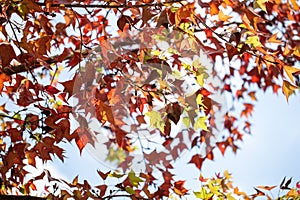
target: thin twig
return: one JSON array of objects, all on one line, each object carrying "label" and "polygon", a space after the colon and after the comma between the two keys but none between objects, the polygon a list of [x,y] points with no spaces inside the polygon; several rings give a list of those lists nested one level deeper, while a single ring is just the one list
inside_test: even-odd
[{"label": "thin twig", "polygon": [[[106,8],[110,9],[115,8],[134,8],[153,7],[158,7],[167,5],[165,4],[170,4],[182,2],[184,0],[172,0],[174,1],[170,1],[155,3],[151,3],[135,4],[131,5],[127,3],[128,4],[114,5],[100,5],[94,4],[90,5],[82,4],[54,4],[56,3],[50,4],[50,7],[59,7],[64,8],[62,7],[71,8]],[[46,3],[39,2],[37,5],[42,6],[46,6]]]}]

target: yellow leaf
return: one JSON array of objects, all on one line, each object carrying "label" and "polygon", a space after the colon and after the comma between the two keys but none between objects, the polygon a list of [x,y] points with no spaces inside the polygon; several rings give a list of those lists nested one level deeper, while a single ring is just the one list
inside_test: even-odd
[{"label": "yellow leaf", "polygon": [[299,57],[300,57],[300,45],[298,45],[294,50],[293,54]]},{"label": "yellow leaf", "polygon": [[269,0],[256,0],[254,3],[254,8],[260,8],[264,11],[267,12],[265,3]]},{"label": "yellow leaf", "polygon": [[284,64],[284,69],[287,75],[294,84],[294,78],[293,73],[299,72],[300,70],[300,69],[293,67],[285,65]]},{"label": "yellow leaf", "polygon": [[239,191],[239,189],[240,188],[236,187],[234,189],[234,194],[241,196],[247,197],[247,194],[245,192]]},{"label": "yellow leaf", "polygon": [[248,44],[252,45],[255,49],[256,48],[262,46],[262,45],[259,40],[258,36],[251,36],[247,37],[247,39],[245,43]]},{"label": "yellow leaf", "polygon": [[288,197],[294,198],[298,196],[298,193],[297,192],[294,188],[290,190],[286,195]]},{"label": "yellow leaf", "polygon": [[205,187],[202,187],[200,192],[194,192],[194,194],[196,197],[197,198],[207,200],[211,198],[214,194],[209,192],[209,194],[206,190]]},{"label": "yellow leaf", "polygon": [[224,177],[228,180],[232,178],[231,174],[227,171],[229,170],[225,170],[224,173]]},{"label": "yellow leaf", "polygon": [[204,104],[203,103],[203,99],[202,101],[203,96],[200,94],[198,94],[196,98],[196,100],[197,104],[206,108]]},{"label": "yellow leaf", "polygon": [[161,89],[168,89],[169,87],[168,83],[166,81],[162,80],[158,80],[159,84]]},{"label": "yellow leaf", "polygon": [[220,10],[218,16],[218,17],[220,21],[224,21],[228,22],[231,17],[232,19],[232,16],[225,15],[222,10]]},{"label": "yellow leaf", "polygon": [[151,53],[152,55],[157,56],[161,55],[161,52],[158,50],[153,50]]},{"label": "yellow leaf", "polygon": [[195,123],[194,125],[194,129],[197,130],[200,128],[203,130],[208,131],[207,127],[205,122],[207,118],[207,116],[203,116],[205,117],[199,117]]},{"label": "yellow leaf", "polygon": [[294,10],[298,11],[299,10],[299,6],[297,2],[295,1],[297,0],[291,0],[291,2],[294,8]]},{"label": "yellow leaf", "polygon": [[150,111],[145,114],[145,115],[149,117],[150,119],[150,126],[154,127],[152,128],[158,128],[162,133],[164,130],[164,125],[165,125],[164,121],[163,121],[160,113],[156,111]]},{"label": "yellow leaf", "polygon": [[229,194],[226,194],[226,199],[229,200],[233,200],[237,199],[233,197],[231,193],[227,193]]},{"label": "yellow leaf", "polygon": [[201,86],[205,85],[204,84],[204,74],[201,74],[196,77],[197,81],[197,83]]},{"label": "yellow leaf", "polygon": [[78,175],[73,179],[72,184],[75,186],[78,184]]},{"label": "yellow leaf", "polygon": [[277,34],[279,33],[275,33],[275,34],[271,36],[268,40],[268,42],[273,43],[280,43],[278,44],[284,43],[280,40],[277,40]]},{"label": "yellow leaf", "polygon": [[220,194],[220,192],[219,191],[221,186],[220,185],[216,185],[212,183],[214,182],[210,182],[208,183],[208,187],[210,191],[210,192],[217,196],[221,195]]},{"label": "yellow leaf", "polygon": [[286,97],[287,101],[288,101],[289,96],[294,93],[294,90],[298,88],[297,87],[289,83],[288,81],[284,80],[283,83],[282,87],[282,91],[283,91]]},{"label": "yellow leaf", "polygon": [[188,128],[190,127],[190,123],[191,123],[189,118],[188,117],[184,117],[182,120],[183,124]]}]

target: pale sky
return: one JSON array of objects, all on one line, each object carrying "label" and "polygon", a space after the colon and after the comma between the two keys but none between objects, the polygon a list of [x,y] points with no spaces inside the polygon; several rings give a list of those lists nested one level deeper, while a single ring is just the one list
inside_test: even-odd
[{"label": "pale sky", "polygon": [[[215,156],[215,161],[205,161],[203,165],[202,172],[205,177],[212,177],[216,171],[222,173],[227,169],[233,176],[234,185],[239,187],[241,190],[251,194],[255,192],[252,187],[262,185],[279,185],[285,176],[288,178],[293,177],[292,187],[300,178],[300,157],[297,152],[300,152],[300,134],[298,112],[300,115],[300,106],[298,97],[294,95],[290,97],[288,104],[284,95],[279,92],[279,96],[267,91],[264,95],[261,91],[257,96],[258,100],[256,104],[252,119],[252,135],[248,135],[244,137],[244,142],[240,145],[241,149],[234,155],[229,148],[223,157],[220,152],[216,151]],[[56,168],[57,173],[71,179],[80,174],[79,178],[90,180],[94,184],[98,184],[102,183],[100,178],[97,177],[96,170],[104,167],[92,157],[84,150],[81,158],[75,145],[73,147],[68,146],[69,150],[75,149],[72,154],[66,154],[70,156],[64,163],[58,162],[52,166]],[[199,172],[193,165],[185,165],[190,160],[182,160],[175,165],[176,169],[177,178],[187,178],[186,188],[190,189],[195,188],[193,191],[197,190]],[[272,193],[276,199],[277,191]],[[187,155],[185,158],[190,159]]]},{"label": "pale sky", "polygon": [[300,157],[298,153],[300,152],[300,117],[299,119],[300,111],[299,96],[291,96],[287,104],[285,97],[280,90],[278,96],[270,92],[263,94],[261,91],[258,96],[258,101],[254,109],[252,120],[252,134],[245,137],[240,149],[236,155],[228,151],[223,158],[219,152],[214,162],[207,162],[204,164],[203,171],[204,174],[212,175],[216,170],[221,172],[227,169],[232,173],[234,182],[240,189],[250,193],[254,192],[253,187],[260,185],[279,185],[285,176],[288,178],[293,177],[293,187],[296,182],[300,180]]}]

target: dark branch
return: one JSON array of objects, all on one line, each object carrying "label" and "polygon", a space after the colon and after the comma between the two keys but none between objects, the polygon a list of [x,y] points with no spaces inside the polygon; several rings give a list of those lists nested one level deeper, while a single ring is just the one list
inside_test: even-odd
[{"label": "dark branch", "polygon": [[[17,73],[27,72],[31,70],[33,70],[46,65],[46,64],[49,65],[56,63],[58,63],[57,58],[60,56],[58,55],[51,57],[44,61],[43,61],[45,65],[44,65],[40,62],[35,61],[34,63],[31,63],[27,65],[23,64],[17,65],[11,65],[4,67],[1,69],[0,70],[0,74],[3,73],[10,76],[10,75],[19,74]],[[75,56],[73,55],[75,54],[71,53],[63,60],[66,61],[70,60]],[[81,55],[81,56],[86,57],[89,53],[89,51],[83,51]]]},{"label": "dark branch", "polygon": [[0,199],[3,200],[45,200],[46,198],[35,197],[31,196],[25,196],[9,195],[0,195]]},{"label": "dark branch", "polygon": [[[172,0],[174,1],[170,1],[155,3],[150,3],[136,4],[130,5],[130,4],[112,5],[100,5],[94,4],[90,5],[80,4],[51,4],[50,7],[59,7],[76,8],[103,8],[107,9],[118,8],[136,8],[149,7],[164,6],[167,4],[174,3],[178,3],[184,1],[182,0]],[[40,6],[46,6],[46,3],[45,3],[39,2],[41,3],[36,3]]]}]

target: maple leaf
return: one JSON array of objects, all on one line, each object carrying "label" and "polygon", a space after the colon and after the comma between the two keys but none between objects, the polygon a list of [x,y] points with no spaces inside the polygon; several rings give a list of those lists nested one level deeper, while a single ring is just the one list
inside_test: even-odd
[{"label": "maple leaf", "polygon": [[130,27],[133,21],[130,16],[123,15],[118,19],[117,24],[118,28],[122,31],[123,31],[126,24]]},{"label": "maple leaf", "polygon": [[210,5],[210,13],[211,15],[215,15],[219,13],[219,10],[216,4],[214,3],[216,2],[212,2],[208,5]]},{"label": "maple leaf", "polygon": [[229,22],[229,19],[233,18],[232,17],[232,16],[225,15],[221,9],[218,14],[218,17],[220,21],[221,21]]},{"label": "maple leaf", "polygon": [[258,188],[270,191],[271,190],[275,188],[276,187],[278,186],[257,186],[257,188]]},{"label": "maple leaf", "polygon": [[0,76],[0,92],[2,92],[4,85],[5,82],[11,80],[10,76],[7,75],[3,73],[1,73]]},{"label": "maple leaf", "polygon": [[277,34],[279,33],[276,33],[272,35],[268,40],[268,42],[272,43],[276,43],[280,44],[284,43],[282,41],[277,39]]},{"label": "maple leaf", "polygon": [[185,187],[184,189],[184,185],[185,181],[176,181],[174,184],[174,189],[173,189],[175,193],[181,196],[184,196],[188,191]]},{"label": "maple leaf", "polygon": [[45,86],[46,91],[50,94],[53,95],[59,93],[60,91],[54,87],[50,85],[46,85],[48,86]]},{"label": "maple leaf", "polygon": [[246,44],[250,44],[251,45],[255,48],[262,46],[261,42],[259,41],[259,37],[257,36],[248,36],[246,41],[245,42]]},{"label": "maple leaf", "polygon": [[285,80],[283,81],[282,90],[286,97],[287,102],[289,98],[292,93],[293,95],[294,91],[298,88],[287,81]]},{"label": "maple leaf", "polygon": [[228,54],[229,60],[230,62],[231,60],[233,57],[233,56],[238,55],[238,52],[236,48],[230,44],[226,43],[226,49]]},{"label": "maple leaf", "polygon": [[106,172],[108,173],[103,173],[102,171],[98,170],[97,171],[100,177],[104,180],[106,180],[107,177],[110,173],[110,171]]},{"label": "maple leaf", "polygon": [[208,131],[206,123],[206,121],[208,117],[206,116],[202,117],[199,117],[196,121],[194,125],[194,129],[197,130],[200,128],[203,130]]},{"label": "maple leaf", "polygon": [[100,196],[104,197],[102,196],[104,196],[108,186],[105,184],[101,185],[96,186],[96,188],[100,190]]},{"label": "maple leaf", "polygon": [[195,166],[199,169],[201,169],[203,163],[205,159],[206,158],[203,158],[199,155],[196,155],[192,156],[191,160],[188,162],[191,163],[195,164]]},{"label": "maple leaf", "polygon": [[294,84],[294,78],[293,74],[299,73],[300,71],[300,69],[293,67],[285,65],[284,64],[283,68],[285,71],[287,75]]},{"label": "maple leaf", "polygon": [[128,175],[128,178],[132,185],[136,187],[138,186],[140,182],[144,182],[145,181],[135,175],[135,172],[131,170]]},{"label": "maple leaf", "polygon": [[226,148],[227,148],[227,143],[225,142],[217,142],[217,144],[216,142],[217,146],[221,152],[223,156],[224,156]]},{"label": "maple leaf", "polygon": [[89,127],[79,127],[72,133],[72,137],[75,138],[76,143],[79,150],[81,154],[84,147],[89,143],[94,144],[94,139],[91,132],[88,128]]},{"label": "maple leaf", "polygon": [[[206,156],[192,154],[190,162],[200,169],[205,159],[213,160],[216,146],[224,156],[227,148],[237,151],[236,142],[243,139],[244,133],[250,133],[251,125],[248,120],[255,106],[251,101],[260,101],[254,94],[271,89],[277,95],[280,86],[287,100],[298,88],[300,70],[296,67],[300,56],[300,45],[296,38],[299,36],[298,21],[299,3],[295,0],[285,1],[273,0],[235,1],[231,0],[215,1],[155,1],[151,0],[135,1],[94,1],[48,0],[44,1],[24,0],[0,5],[0,29],[1,33],[0,54],[0,91],[3,103],[0,107],[1,132],[0,145],[2,160],[0,167],[3,181],[2,193],[16,192],[29,195],[37,189],[35,180],[64,183],[67,188],[55,186],[53,192],[45,188],[49,198],[110,199],[123,194],[133,199],[162,199],[170,197],[171,189],[179,196],[189,195],[183,181],[173,181],[173,175],[168,170],[177,167],[177,158],[190,147],[195,149],[205,143]],[[93,119],[100,121],[99,128],[106,130],[109,134],[99,133],[107,139],[106,145],[109,152],[105,161],[119,161],[119,167],[128,173],[98,171],[99,176],[106,182],[93,188],[86,179],[82,185],[77,175],[73,181],[57,180],[47,171],[34,178],[30,177],[25,170],[28,165],[38,167],[36,157],[45,162],[53,159],[53,155],[64,161],[64,152],[62,142],[70,142],[74,139],[81,154],[87,143],[95,144],[95,136],[89,127],[88,121]],[[229,173],[225,170],[223,178],[219,175],[212,179],[199,178],[203,181],[200,191],[194,193],[196,197],[204,199],[218,198],[222,193],[222,198],[232,199],[237,196],[246,199],[262,196],[272,199],[258,190],[250,197],[232,186]],[[128,169],[133,168],[135,150],[142,150],[146,172],[139,175]],[[297,190],[289,187],[291,180],[284,180],[279,188],[288,190],[284,197],[289,198],[296,198]],[[228,102],[216,101],[226,90],[226,96],[231,96],[230,109],[222,105]],[[80,112],[80,116],[76,118],[79,128],[73,127],[71,113]],[[196,92],[183,90],[186,83],[199,87]],[[140,135],[147,132],[152,136],[140,141]],[[221,134],[224,140],[212,140],[216,133]],[[227,133],[217,129],[219,120]],[[258,189],[271,190],[273,186],[259,186]],[[288,20],[288,25],[280,28],[281,33],[278,32],[278,24],[285,24]],[[278,80],[284,76],[282,86],[278,85]],[[180,119],[186,128],[179,126]],[[104,10],[111,11],[105,17]],[[107,185],[113,177],[116,181]],[[63,102],[55,103],[57,97]],[[159,129],[160,135],[153,136]],[[226,68],[228,59],[231,65]]]},{"label": "maple leaf", "polygon": [[163,121],[160,113],[156,111],[153,110],[148,112],[144,115],[147,116],[150,118],[150,125],[155,128],[158,128],[162,133],[164,130],[164,125],[165,123]]},{"label": "maple leaf", "polygon": [[256,0],[254,4],[254,8],[260,8],[264,11],[267,12],[265,3],[269,1],[267,0]]},{"label": "maple leaf", "polygon": [[180,118],[181,114],[183,110],[181,106],[180,106],[178,102],[170,104],[168,104],[166,110],[167,113],[167,117],[171,120],[176,124],[177,124]]},{"label": "maple leaf", "polygon": [[4,67],[8,66],[13,59],[17,57],[16,56],[15,52],[13,48],[10,44],[2,44],[4,43],[0,44],[0,55],[1,63],[2,67]]}]

